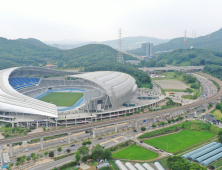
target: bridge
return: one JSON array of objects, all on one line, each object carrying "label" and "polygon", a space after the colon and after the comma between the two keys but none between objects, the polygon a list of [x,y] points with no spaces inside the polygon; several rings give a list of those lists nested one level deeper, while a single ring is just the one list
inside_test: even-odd
[{"label": "bridge", "polygon": [[170,67],[153,67],[145,68],[147,67],[141,68],[138,69],[145,71],[143,72],[147,72],[162,71],[170,71],[168,70],[180,71],[195,70],[203,70],[204,66],[174,66]]},{"label": "bridge", "polygon": [[65,128],[37,133],[25,135],[26,136],[21,136],[3,139],[0,140],[0,144],[2,145],[9,144],[10,148],[10,155],[12,158],[12,143],[14,143],[24,141],[28,141],[34,139],[40,139],[41,150],[42,149],[43,151],[43,138],[45,137],[67,133],[68,135],[68,143],[70,143],[70,137],[71,133],[74,133],[88,129],[93,129],[93,138],[95,138],[95,128],[104,126],[115,125],[115,131],[117,134],[117,125],[124,122],[135,121],[135,126],[137,129],[137,123],[139,119],[149,119],[153,118],[155,123],[156,121],[156,116],[162,116],[168,114],[172,114],[177,111],[178,112],[182,113],[193,108],[203,106],[204,104],[207,105],[210,103],[216,104],[217,100],[222,96],[222,81],[216,78],[204,73],[202,73],[202,75],[210,79],[215,81],[219,84],[220,88],[220,90],[215,95],[204,100],[198,101],[190,104],[172,108],[156,111],[138,114],[134,114],[130,116],[116,118],[105,120],[99,122],[95,122],[87,124],[84,124],[76,126],[72,126]]}]

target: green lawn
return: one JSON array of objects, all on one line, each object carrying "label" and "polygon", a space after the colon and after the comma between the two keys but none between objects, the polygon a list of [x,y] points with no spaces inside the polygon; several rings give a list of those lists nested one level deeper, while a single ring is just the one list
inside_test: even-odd
[{"label": "green lawn", "polygon": [[178,133],[164,136],[151,139],[143,141],[146,143],[153,146],[164,150],[167,151],[167,143],[168,145],[168,151],[172,153],[176,152],[187,147],[191,146],[195,144],[203,141],[213,137],[215,136],[214,134],[208,131],[196,131],[184,130]]},{"label": "green lawn", "polygon": [[159,156],[158,155],[158,154],[149,150],[143,148],[136,145],[132,145],[127,148],[120,151],[112,155],[113,158],[127,159],[132,160],[144,160],[153,159]]},{"label": "green lawn", "polygon": [[75,104],[83,95],[83,93],[61,92],[54,92],[50,93],[46,95],[39,99],[39,100],[44,101],[48,103],[51,103],[57,105],[55,106],[60,106],[69,107]]}]

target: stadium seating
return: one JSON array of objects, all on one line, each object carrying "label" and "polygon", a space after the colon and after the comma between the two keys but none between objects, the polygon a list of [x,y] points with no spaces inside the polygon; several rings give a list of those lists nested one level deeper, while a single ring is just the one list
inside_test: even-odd
[{"label": "stadium seating", "polygon": [[9,78],[9,82],[11,86],[15,89],[18,89],[31,86],[34,86],[38,84],[40,80],[40,78],[36,78],[22,77],[12,77],[14,78]]}]

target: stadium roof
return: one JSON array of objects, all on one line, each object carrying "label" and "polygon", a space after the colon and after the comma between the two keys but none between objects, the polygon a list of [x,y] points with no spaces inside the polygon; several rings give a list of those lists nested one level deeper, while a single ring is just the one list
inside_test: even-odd
[{"label": "stadium roof", "polygon": [[90,72],[82,74],[76,75],[71,75],[68,77],[74,77],[84,79],[94,83],[100,86],[110,98],[113,106],[117,106],[127,101],[127,94],[131,94],[136,91],[137,88],[136,81],[133,77],[125,73],[112,71],[99,71],[95,72]]},{"label": "stadium roof", "polygon": [[26,113],[33,114],[48,116],[53,117],[58,117],[57,108],[54,104],[50,104],[24,95],[18,92],[13,88],[11,86],[9,83],[9,77],[12,72],[19,68],[20,67],[16,67],[14,68],[10,68],[2,70],[0,70],[0,105],[1,111],[10,112]]}]

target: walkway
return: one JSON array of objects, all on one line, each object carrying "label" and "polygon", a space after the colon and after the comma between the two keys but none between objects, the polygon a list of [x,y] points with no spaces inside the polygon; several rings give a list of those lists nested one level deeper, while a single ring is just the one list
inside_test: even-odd
[{"label": "walkway", "polygon": [[70,162],[75,160],[75,155],[74,155],[67,157],[56,161],[50,162],[49,162],[42,164],[39,165],[29,169],[30,170],[51,170],[55,167],[58,167]]}]

